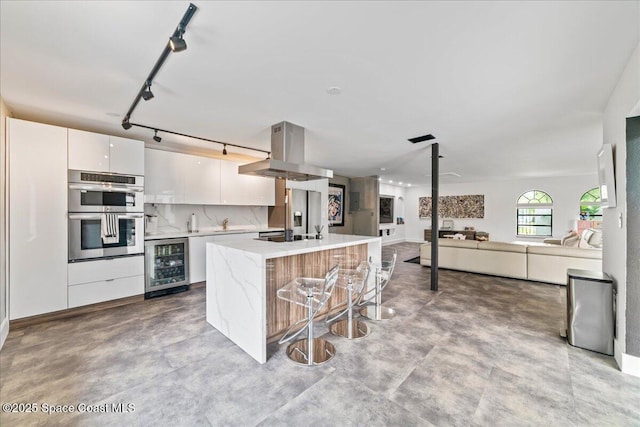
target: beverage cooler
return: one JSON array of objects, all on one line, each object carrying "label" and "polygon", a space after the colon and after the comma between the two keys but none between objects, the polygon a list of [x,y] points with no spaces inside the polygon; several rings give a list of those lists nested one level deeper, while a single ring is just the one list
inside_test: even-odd
[{"label": "beverage cooler", "polygon": [[177,239],[151,240],[145,242],[145,298],[149,298],[188,290],[189,286],[188,251],[188,238],[179,238]]}]

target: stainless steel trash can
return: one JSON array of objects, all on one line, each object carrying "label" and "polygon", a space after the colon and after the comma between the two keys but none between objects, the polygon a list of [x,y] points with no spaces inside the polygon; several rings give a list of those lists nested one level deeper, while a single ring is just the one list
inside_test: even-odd
[{"label": "stainless steel trash can", "polygon": [[570,345],[610,355],[613,355],[614,320],[613,289],[612,279],[606,273],[574,269],[567,269],[567,338]]}]

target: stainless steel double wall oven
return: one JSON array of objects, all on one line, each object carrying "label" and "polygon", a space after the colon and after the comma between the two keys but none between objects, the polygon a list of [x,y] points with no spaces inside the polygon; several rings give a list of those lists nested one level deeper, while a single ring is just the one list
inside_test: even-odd
[{"label": "stainless steel double wall oven", "polygon": [[[69,262],[133,255],[144,255],[144,177],[100,172],[69,170],[68,208],[69,234]],[[117,242],[104,243],[102,236],[102,222],[106,213],[117,217],[118,237]]]}]

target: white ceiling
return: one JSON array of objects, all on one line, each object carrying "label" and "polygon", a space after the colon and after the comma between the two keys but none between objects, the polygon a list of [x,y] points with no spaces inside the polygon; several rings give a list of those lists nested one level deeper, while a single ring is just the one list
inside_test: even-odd
[{"label": "white ceiling", "polygon": [[[534,2],[321,2],[221,2],[195,1],[199,9],[186,31],[187,51],[170,55],[153,84],[154,100],[140,103],[130,121],[252,147],[269,149],[270,125],[285,119],[306,128],[306,161],[347,176],[377,175],[415,185],[429,183],[430,153],[427,143],[412,145],[406,139],[432,132],[440,144],[441,172],[455,172],[461,176],[444,175],[443,183],[595,173],[595,153],[602,143],[601,118],[606,102],[639,39],[640,6],[638,1]],[[1,1],[0,93],[15,116],[63,125],[139,138],[153,145],[152,132],[136,128],[125,132],[119,124],[189,3],[185,2]],[[201,144],[163,135],[163,144]],[[333,85],[342,88],[342,95],[330,96],[325,90]]]}]

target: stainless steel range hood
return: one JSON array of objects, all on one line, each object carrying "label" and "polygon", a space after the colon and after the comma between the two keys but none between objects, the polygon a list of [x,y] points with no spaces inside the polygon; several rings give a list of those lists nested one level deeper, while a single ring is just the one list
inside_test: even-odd
[{"label": "stainless steel range hood", "polygon": [[239,166],[238,170],[239,174],[281,178],[298,181],[306,181],[333,177],[333,171],[304,163],[304,128],[289,122],[284,121],[272,126],[271,133],[271,159],[264,160]]}]

